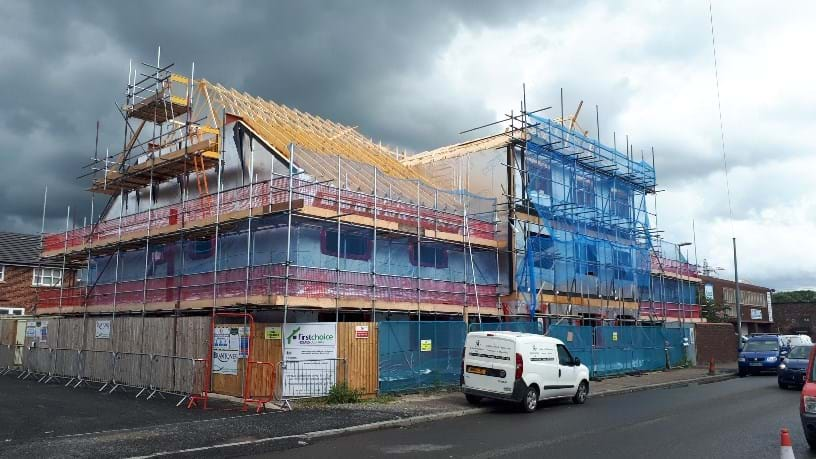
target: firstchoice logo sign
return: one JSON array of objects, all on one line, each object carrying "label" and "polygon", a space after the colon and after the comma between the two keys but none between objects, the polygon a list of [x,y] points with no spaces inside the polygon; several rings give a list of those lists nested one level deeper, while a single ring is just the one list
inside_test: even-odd
[{"label": "firstchoice logo sign", "polygon": [[287,344],[291,344],[294,339],[298,344],[308,345],[324,345],[333,343],[335,336],[330,333],[316,333],[306,334],[300,333],[301,327],[299,327],[292,330],[292,331],[287,337]]}]

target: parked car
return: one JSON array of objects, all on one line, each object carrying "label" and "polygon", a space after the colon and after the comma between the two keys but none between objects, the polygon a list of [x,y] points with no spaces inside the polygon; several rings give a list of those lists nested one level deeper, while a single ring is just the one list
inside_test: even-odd
[{"label": "parked car", "polygon": [[779,364],[777,372],[778,378],[778,384],[780,388],[786,389],[791,386],[801,387],[805,381],[805,372],[809,362],[809,358],[813,345],[810,344],[793,347],[786,356],[782,358],[782,362]]},{"label": "parked car", "polygon": [[554,338],[533,334],[497,331],[493,332],[472,332],[467,335],[463,356],[461,386],[468,402],[476,405],[484,398],[509,401],[519,403],[525,412],[535,411],[538,401],[547,399],[570,398],[577,404],[584,404],[589,393],[589,370],[578,358],[573,356],[563,342]]},{"label": "parked car", "polygon": [[816,353],[816,347],[811,349],[808,361],[808,365],[805,374],[806,378],[805,383],[800,394],[800,418],[806,439],[811,449],[816,450],[816,376],[814,372],[816,368],[814,365],[814,356]]},{"label": "parked car", "polygon": [[755,335],[750,337],[743,347],[740,350],[738,358],[738,372],[740,377],[750,374],[757,374],[765,372],[776,372],[783,356],[787,355],[787,349],[783,347],[778,335]]}]

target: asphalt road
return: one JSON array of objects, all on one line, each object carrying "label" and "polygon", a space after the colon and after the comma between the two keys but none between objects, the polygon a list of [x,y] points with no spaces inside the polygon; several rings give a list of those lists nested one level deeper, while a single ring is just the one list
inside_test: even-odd
[{"label": "asphalt road", "polygon": [[798,391],[779,389],[774,376],[758,376],[709,384],[641,392],[591,399],[583,407],[561,402],[542,404],[537,412],[527,415],[504,407],[488,413],[417,425],[409,428],[378,431],[329,439],[289,450],[255,457],[306,458],[348,457],[363,458],[392,456],[434,458],[468,457],[481,458],[506,457],[611,458],[653,457],[668,458],[779,458],[779,431],[783,426],[790,429],[797,458],[812,457],[804,438],[798,417]]},{"label": "asphalt road", "polygon": [[[120,458],[193,448],[208,448],[214,445],[310,432],[395,419],[398,415],[374,409],[366,410],[329,409],[319,410],[302,409],[290,413],[270,412],[259,415],[243,413],[232,405],[211,401],[212,410],[188,409],[175,406],[177,399],[156,397],[148,401],[143,397],[136,399],[135,392],[98,393],[95,388],[83,387],[72,389],[59,384],[38,384],[35,379],[21,380],[7,375],[0,377],[0,458],[43,457],[73,457]],[[245,446],[233,450],[209,449],[187,456],[198,457],[205,455],[210,457],[229,456],[270,450],[264,443],[250,450]],[[274,442],[275,449],[298,445],[297,440]]]}]

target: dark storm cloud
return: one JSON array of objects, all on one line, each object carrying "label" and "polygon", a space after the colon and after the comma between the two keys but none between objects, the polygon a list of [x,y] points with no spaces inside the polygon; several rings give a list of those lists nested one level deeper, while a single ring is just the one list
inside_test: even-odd
[{"label": "dark storm cloud", "polygon": [[154,62],[158,45],[162,50],[162,63],[176,62],[176,71],[187,74],[194,60],[198,76],[350,125],[358,125],[364,134],[416,151],[458,140],[457,131],[491,119],[495,115],[474,100],[448,100],[438,87],[422,87],[436,59],[464,23],[468,28],[501,27],[516,17],[523,6],[508,7],[498,2],[361,2],[43,2],[24,3],[0,1],[0,84],[3,94],[0,110],[0,151],[5,161],[0,173],[0,229],[35,232],[39,229],[43,187],[49,188],[47,229],[62,229],[68,203],[79,225],[90,210],[86,184],[75,179],[93,154],[96,120],[102,121],[101,147],[116,152],[122,147],[123,125],[113,104],[120,102],[127,76],[128,60]]}]

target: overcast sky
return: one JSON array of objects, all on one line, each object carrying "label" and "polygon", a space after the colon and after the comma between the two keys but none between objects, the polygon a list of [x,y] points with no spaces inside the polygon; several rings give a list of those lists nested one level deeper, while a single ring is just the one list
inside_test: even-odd
[{"label": "overcast sky", "polygon": [[350,125],[383,142],[418,151],[463,140],[458,131],[498,119],[519,104],[522,82],[527,86],[528,107],[559,106],[559,88],[564,88],[567,108],[586,101],[581,123],[595,134],[594,107],[600,105],[600,138],[611,145],[613,132],[630,136],[636,151],[655,148],[659,187],[657,224],[670,241],[692,241],[692,219],[696,224],[697,257],[732,274],[731,236],[738,238],[741,279],[780,289],[816,287],[816,259],[810,237],[816,233],[816,200],[811,178],[816,162],[808,137],[816,131],[816,93],[813,89],[816,2],[713,2],[722,104],[734,219],[730,220],[722,160],[707,1],[607,2],[562,1],[518,3],[461,1],[429,2],[348,1],[344,2],[28,2],[0,0],[0,183],[0,230],[39,232],[45,183],[49,190],[46,230],[63,229],[68,204],[80,225],[90,206],[80,168],[93,155],[96,120],[102,123],[100,147],[118,151],[124,130],[115,108],[126,83],[129,60],[154,62],[160,45],[163,62],[175,62],[177,71],[188,74],[193,61],[201,77]]}]

